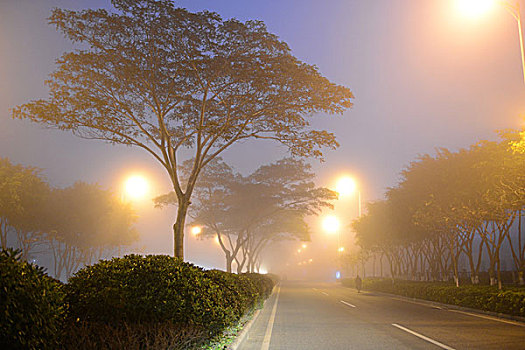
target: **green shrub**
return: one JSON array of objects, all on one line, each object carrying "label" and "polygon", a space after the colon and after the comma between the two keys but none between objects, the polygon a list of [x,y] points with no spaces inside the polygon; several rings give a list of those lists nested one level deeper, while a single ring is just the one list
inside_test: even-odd
[{"label": "green shrub", "polygon": [[[525,289],[521,288],[506,288],[501,291],[495,286],[465,285],[457,288],[454,284],[443,282],[422,282],[395,280],[394,282],[390,279],[365,279],[363,285],[364,289],[388,293],[443,303],[453,305],[512,315],[525,317]],[[349,282],[343,280],[343,285],[348,286]]]},{"label": "green shrub", "polygon": [[269,277],[265,275],[256,273],[245,273],[241,275],[248,277],[256,286],[262,298],[260,301],[261,302],[268,298],[271,294],[276,283]]},{"label": "green shrub", "polygon": [[234,309],[237,320],[254,308],[260,299],[260,294],[257,287],[250,278],[243,275],[239,275],[218,270],[206,271],[206,275],[216,283],[220,285],[228,300],[228,305]]},{"label": "green shrub", "polygon": [[170,322],[174,324],[193,325],[208,330],[212,334],[216,334],[234,323],[236,319],[235,310],[229,306],[228,296],[222,286],[206,275],[202,269],[173,257],[158,255],[151,255],[144,257],[137,255],[129,255],[124,257],[100,262],[79,271],[71,278],[66,286],[67,298],[69,305],[69,321],[80,322],[98,322],[110,325]]},{"label": "green shrub", "polygon": [[112,350],[116,349],[137,350],[180,349],[188,350],[193,349],[202,349],[209,337],[204,329],[189,325],[173,324],[169,322],[141,323],[123,323],[117,326],[90,322],[75,322],[67,325],[64,330],[63,342],[61,345],[61,349],[82,350]]},{"label": "green shrub", "polygon": [[61,328],[64,314],[62,286],[60,282],[48,276],[43,268],[20,260],[20,252],[9,249],[0,251],[0,349],[56,349],[59,340],[58,335]]}]

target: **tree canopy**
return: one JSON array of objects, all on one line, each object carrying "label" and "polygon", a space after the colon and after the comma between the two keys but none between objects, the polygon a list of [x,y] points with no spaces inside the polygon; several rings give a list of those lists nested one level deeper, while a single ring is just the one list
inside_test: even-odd
[{"label": "tree canopy", "polygon": [[[239,141],[250,139],[274,140],[286,146],[293,155],[322,158],[323,148],[333,149],[338,145],[332,132],[310,128],[309,117],[317,113],[339,114],[351,106],[352,94],[348,88],[334,84],[321,75],[317,67],[304,63],[292,55],[288,45],[269,32],[262,21],[223,20],[218,14],[206,11],[194,13],[174,6],[171,0],[112,0],[114,12],[103,9],[76,11],[55,9],[49,19],[68,39],[81,45],[78,50],[66,53],[56,61],[58,66],[47,82],[50,90],[49,98],[30,102],[15,108],[12,115],[16,118],[26,118],[50,127],[71,131],[80,137],[139,147],[147,151],[166,169],[178,200],[177,219],[174,225],[174,248],[176,256],[183,257],[183,243],[185,219],[196,179],[203,168],[223,151]],[[193,149],[193,167],[185,185],[181,184],[179,170],[181,149]]]}]

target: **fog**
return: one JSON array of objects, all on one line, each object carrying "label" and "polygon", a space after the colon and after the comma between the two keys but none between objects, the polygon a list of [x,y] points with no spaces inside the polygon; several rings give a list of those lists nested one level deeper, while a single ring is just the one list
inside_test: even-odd
[{"label": "fog", "polygon": [[[349,87],[355,96],[354,106],[342,115],[316,117],[312,126],[334,132],[341,147],[334,151],[326,151],[324,162],[309,160],[317,176],[315,185],[335,189],[336,180],[345,173],[356,177],[363,203],[383,198],[385,190],[398,182],[400,171],[420,154],[434,152],[435,147],[445,147],[455,150],[485,139],[496,140],[496,130],[521,127],[524,123],[522,112],[525,108],[525,89],[515,20],[503,9],[497,9],[480,18],[465,18],[458,14],[451,0],[351,0],[316,1],[312,0],[251,1],[238,0],[220,1],[182,0],[175,3],[192,11],[206,10],[215,11],[225,18],[264,20],[270,31],[289,44],[296,57],[319,68],[321,73],[335,83]],[[155,209],[152,199],[171,190],[169,179],[164,169],[145,152],[138,149],[81,139],[70,134],[11,118],[10,108],[48,95],[43,82],[54,69],[54,60],[72,47],[46,20],[52,8],[110,7],[107,1],[32,0],[1,0],[0,5],[0,157],[8,157],[12,163],[40,167],[52,186],[65,187],[79,181],[98,184],[119,194],[123,191],[123,181],[129,173],[141,173],[149,180],[150,188],[146,198],[133,203],[139,217],[136,227],[141,239],[129,252],[173,254],[173,224],[176,214],[174,206]],[[310,241],[278,241],[267,246],[262,255],[260,270],[278,273],[289,278],[334,280],[337,269],[337,249],[342,246],[347,251],[356,249],[350,224],[358,215],[358,200],[354,194],[333,202],[334,210],[324,209],[321,215],[308,218]],[[233,147],[224,153],[223,159],[245,177],[261,166],[287,157],[285,149],[267,141],[250,141]],[[224,255],[213,239],[204,239],[187,234],[185,243],[186,259],[205,268],[225,268]],[[337,215],[342,223],[335,235],[323,232],[321,218],[328,214]]]}]

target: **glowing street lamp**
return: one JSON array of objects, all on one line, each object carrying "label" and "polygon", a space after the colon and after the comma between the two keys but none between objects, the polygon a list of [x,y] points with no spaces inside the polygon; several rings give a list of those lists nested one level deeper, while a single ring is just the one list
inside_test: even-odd
[{"label": "glowing street lamp", "polygon": [[457,8],[465,15],[471,17],[479,16],[491,10],[494,6],[496,4],[502,5],[513,17],[517,21],[520,45],[523,77],[525,84],[525,58],[523,34],[520,4],[519,0],[508,1],[506,0],[457,0]]},{"label": "glowing street lamp", "polygon": [[336,233],[339,229],[340,228],[340,224],[339,220],[336,216],[332,215],[329,215],[324,218],[322,224],[324,231],[330,234]]},{"label": "glowing street lamp", "polygon": [[201,232],[202,234],[202,228],[199,226],[193,226],[190,231],[193,236],[198,236]]},{"label": "glowing street lamp", "polygon": [[138,175],[132,175],[125,180],[124,187],[124,192],[127,198],[134,200],[138,200],[144,197],[149,191],[149,184],[145,177]]},{"label": "glowing street lamp", "polygon": [[360,217],[362,213],[361,202],[361,192],[358,187],[357,183],[355,179],[349,176],[343,176],[337,181],[336,186],[336,192],[341,196],[347,196],[357,192],[358,198],[358,216]]},{"label": "glowing street lamp", "polygon": [[457,0],[457,6],[458,10],[464,15],[470,17],[477,17],[482,15],[486,13],[492,9],[494,5],[495,0]]},{"label": "glowing street lamp", "polygon": [[343,176],[337,181],[336,188],[336,193],[337,191],[340,196],[346,196],[351,194],[355,192],[357,188],[357,186],[356,181],[352,178],[347,176]]}]

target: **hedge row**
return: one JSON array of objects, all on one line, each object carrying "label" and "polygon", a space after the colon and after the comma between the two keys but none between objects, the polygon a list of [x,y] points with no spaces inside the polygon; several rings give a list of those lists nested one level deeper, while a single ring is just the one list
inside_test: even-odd
[{"label": "hedge row", "polygon": [[1,251],[0,256],[0,330],[3,335],[0,348],[25,349],[51,349],[59,347],[69,349],[104,349],[115,348],[138,349],[186,349],[201,346],[220,336],[226,329],[237,324],[244,315],[264,301],[271,293],[274,283],[271,278],[256,274],[237,275],[216,270],[207,271],[178,259],[167,256],[145,256],[133,255],[102,261],[79,271],[64,285],[46,275],[40,267],[21,261],[18,254],[12,251]]},{"label": "hedge row", "polygon": [[[444,282],[426,282],[395,280],[394,282],[390,279],[365,279],[363,282],[363,289],[388,293],[414,298],[421,299],[476,309],[517,316],[525,317],[525,289],[521,288],[505,288],[500,291],[494,286],[466,285],[457,287],[453,284]],[[343,286],[354,287],[354,283],[353,279],[342,279]]]}]

